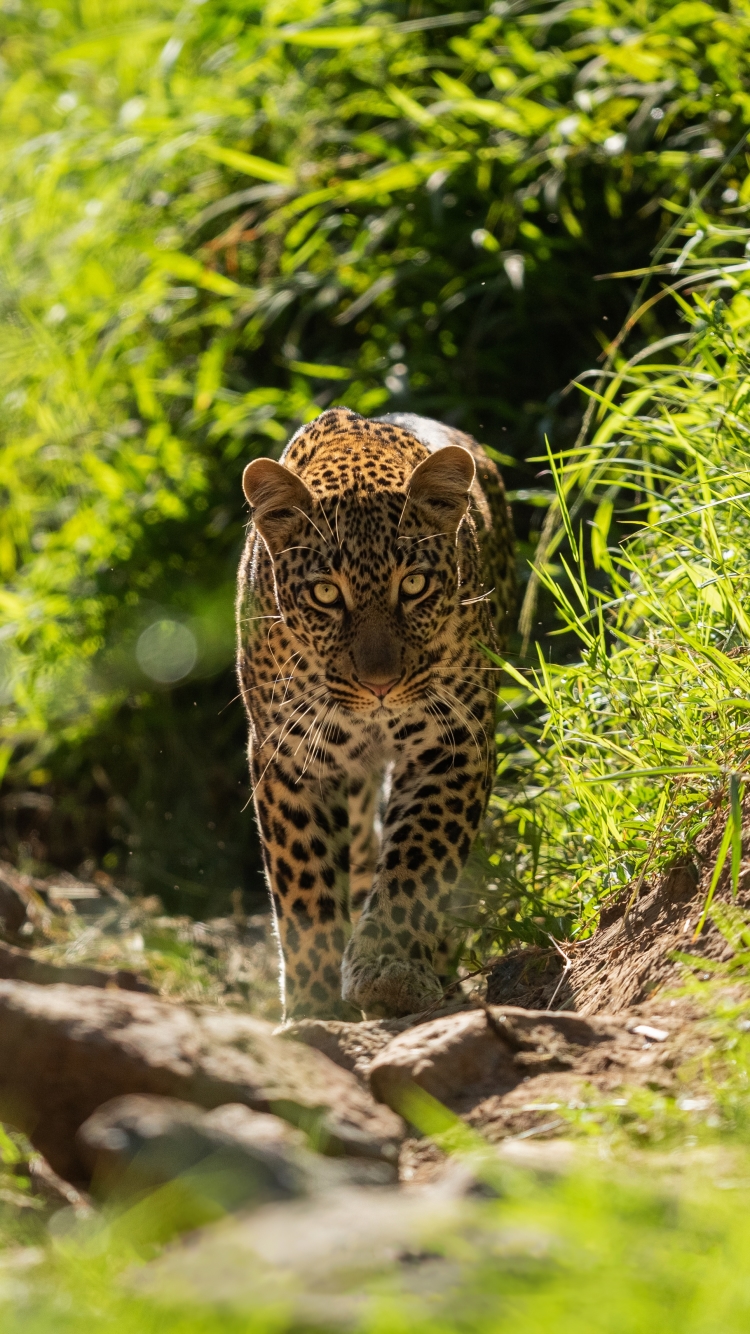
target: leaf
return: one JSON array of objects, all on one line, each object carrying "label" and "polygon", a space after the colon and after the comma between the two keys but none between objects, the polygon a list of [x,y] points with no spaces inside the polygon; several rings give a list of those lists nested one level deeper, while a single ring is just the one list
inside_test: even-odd
[{"label": "leaf", "polygon": [[292,185],[294,178],[290,169],[279,164],[235,149],[229,148],[204,140],[198,146],[201,152],[213,160],[223,164],[238,172],[266,181]]},{"label": "leaf", "polygon": [[288,44],[314,48],[345,49],[383,39],[390,29],[377,26],[363,25],[358,27],[308,28],[295,31],[291,29],[280,29],[276,35]]},{"label": "leaf", "polygon": [[179,252],[170,252],[153,251],[152,256],[155,269],[164,271],[174,276],[194,283],[207,290],[223,296],[232,296],[241,292],[241,287],[231,279],[207,269],[191,257]]},{"label": "leaf", "polygon": [[351,379],[355,373],[351,370],[343,367],[306,362],[292,361],[288,363],[290,369],[315,378],[333,380],[344,380]]}]

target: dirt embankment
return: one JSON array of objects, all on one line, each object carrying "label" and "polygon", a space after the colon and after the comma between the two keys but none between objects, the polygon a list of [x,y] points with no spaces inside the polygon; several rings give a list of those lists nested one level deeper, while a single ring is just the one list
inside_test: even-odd
[{"label": "dirt embankment", "polygon": [[[675,956],[688,954],[698,960],[730,960],[734,947],[710,917],[696,937],[727,817],[722,810],[708,823],[693,858],[647,880],[634,901],[632,886],[608,903],[592,939],[558,949],[521,949],[502,959],[489,974],[486,998],[405,1020],[367,1022],[357,1025],[311,1021],[296,1024],[293,1034],[363,1078],[377,1097],[403,1110],[410,1086],[417,1085],[495,1142],[566,1134],[569,1124],[564,1111],[618,1099],[626,1089],[644,1087],[680,1098],[689,1092],[686,1073],[710,1042],[704,1014],[684,993],[685,965]],[[402,1152],[402,1176],[419,1179],[435,1167],[436,1152],[411,1140]],[[750,801],[744,809],[743,850],[736,907],[750,910]],[[714,894],[714,905],[727,908],[732,901],[728,861]]]},{"label": "dirt embankment", "polygon": [[[495,966],[488,979],[487,1000],[493,1004],[511,1004],[531,1008],[573,1009],[582,1014],[622,1014],[668,988],[679,986],[685,970],[675,956],[682,953],[709,960],[728,960],[734,954],[732,945],[709,916],[696,939],[695,933],[706,901],[726,820],[726,812],[718,811],[699,838],[693,857],[646,881],[632,906],[633,886],[626,887],[603,908],[597,932],[588,940],[563,947],[568,963],[557,950],[525,949],[510,954]],[[750,910],[750,800],[744,805],[742,851],[736,907]],[[713,897],[714,905],[730,904],[732,900],[729,862],[728,858]]]}]

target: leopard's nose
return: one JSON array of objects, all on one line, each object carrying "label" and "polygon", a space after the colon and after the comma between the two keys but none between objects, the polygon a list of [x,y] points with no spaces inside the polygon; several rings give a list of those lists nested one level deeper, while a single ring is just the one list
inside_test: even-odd
[{"label": "leopard's nose", "polygon": [[361,684],[366,688],[371,691],[379,698],[384,698],[400,678],[396,677],[384,682],[378,682],[365,680],[361,680]]}]

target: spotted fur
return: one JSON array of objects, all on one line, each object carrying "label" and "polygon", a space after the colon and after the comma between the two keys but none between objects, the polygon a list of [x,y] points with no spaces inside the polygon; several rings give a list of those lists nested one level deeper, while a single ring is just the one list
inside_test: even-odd
[{"label": "spotted fur", "polygon": [[[282,989],[286,1016],[397,1015],[417,1012],[442,995],[438,974],[451,898],[484,812],[494,769],[494,676],[483,646],[502,645],[514,605],[513,540],[501,479],[494,465],[470,436],[410,414],[371,420],[334,408],[297,432],[278,463],[256,459],[245,472],[245,491],[254,513],[240,569],[238,609],[240,683],[249,719],[249,754],[255,804],[280,947]],[[318,594],[338,597],[334,605],[320,605]]]}]

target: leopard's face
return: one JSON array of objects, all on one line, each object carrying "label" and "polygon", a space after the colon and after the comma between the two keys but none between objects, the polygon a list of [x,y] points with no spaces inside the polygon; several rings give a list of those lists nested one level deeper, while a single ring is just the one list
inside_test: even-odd
[{"label": "leopard's face", "polygon": [[418,505],[408,503],[405,491],[346,496],[334,503],[316,502],[309,517],[299,513],[283,548],[273,556],[278,611],[309,653],[323,679],[328,702],[358,716],[400,712],[428,694],[432,675],[446,648],[459,596],[456,530],[436,534],[433,514]]},{"label": "leopard's face", "polygon": [[432,676],[448,650],[459,604],[459,529],[466,516],[475,469],[471,453],[451,445],[432,453],[405,430],[372,422],[336,408],[300,430],[286,450],[283,463],[258,458],[246,467],[243,483],[257,529],[272,565],[278,613],[298,640],[321,682],[319,699],[352,714],[369,716],[404,710],[428,694]]}]

